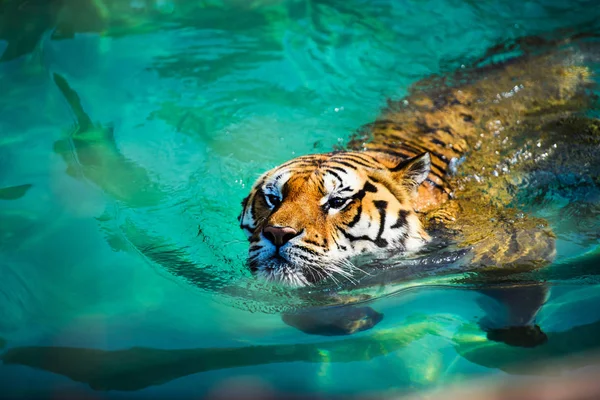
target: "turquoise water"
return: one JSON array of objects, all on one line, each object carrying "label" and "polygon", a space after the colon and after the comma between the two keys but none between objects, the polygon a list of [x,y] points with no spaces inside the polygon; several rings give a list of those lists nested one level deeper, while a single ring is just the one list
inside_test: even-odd
[{"label": "turquoise water", "polygon": [[[88,374],[73,376],[72,371],[94,364],[91,354],[76,354],[68,361],[75,367],[53,373],[21,365],[0,365],[0,385],[7,397],[88,395],[100,398],[202,396],[233,378],[256,379],[279,390],[339,394],[424,389],[477,376],[519,373],[512,364],[540,362],[600,345],[599,270],[600,190],[592,185],[567,185],[531,208],[551,221],[558,236],[558,260],[547,275],[555,285],[537,320],[551,339],[537,349],[516,349],[488,342],[475,325],[482,313],[480,294],[459,286],[443,286],[434,280],[374,301],[369,305],[386,315],[375,329],[341,339],[305,335],[282,323],[276,311],[299,300],[292,293],[268,292],[253,280],[243,264],[247,246],[236,219],[250,184],[263,171],[297,155],[328,150],[343,145],[358,127],[373,120],[389,98],[401,99],[411,84],[429,75],[453,71],[482,57],[489,47],[524,36],[599,33],[600,11],[593,1],[319,1],[180,1],[168,0],[47,2],[6,0],[0,4],[0,188],[29,185],[7,191],[0,203],[0,335],[9,350],[29,346],[70,347],[105,350],[145,347],[151,350],[125,355],[136,360],[126,375],[116,354],[91,383]],[[149,187],[168,194],[165,201],[132,203],[101,189],[76,160],[69,139],[77,129],[76,117],[58,88],[52,74],[62,75],[81,100],[81,105],[99,131],[113,130],[118,153],[145,172]],[[217,350],[230,347],[251,349],[228,358]],[[187,261],[174,266],[168,255],[177,253]],[[154,354],[153,349],[186,351]],[[66,357],[60,352],[47,357]]]}]

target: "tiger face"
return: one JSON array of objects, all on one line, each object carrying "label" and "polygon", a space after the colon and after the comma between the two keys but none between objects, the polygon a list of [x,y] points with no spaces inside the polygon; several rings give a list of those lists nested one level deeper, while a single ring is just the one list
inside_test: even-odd
[{"label": "tiger face", "polygon": [[427,178],[430,170],[430,158],[428,153],[403,161],[386,154],[377,152],[337,152],[298,157],[267,172],[260,177],[242,203],[243,210],[238,218],[242,229],[247,233],[250,244],[248,258],[250,269],[260,278],[293,286],[306,286],[336,275],[349,277],[354,267],[349,259],[361,253],[387,249],[411,252],[423,246],[429,239],[414,209],[412,201],[420,184]]}]

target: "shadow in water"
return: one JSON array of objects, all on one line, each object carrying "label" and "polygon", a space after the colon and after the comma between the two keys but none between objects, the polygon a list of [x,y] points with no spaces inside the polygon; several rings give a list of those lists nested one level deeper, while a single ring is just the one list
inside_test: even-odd
[{"label": "shadow in water", "polygon": [[[442,336],[443,326],[439,323],[420,317],[395,329],[374,331],[371,335],[316,343],[273,345],[262,345],[232,348],[201,348],[168,350],[138,347],[122,350],[107,351],[97,349],[62,347],[18,347],[7,350],[1,357],[4,365],[23,365],[63,375],[79,382],[85,383],[95,390],[117,390],[132,391],[166,383],[175,379],[197,373],[229,368],[291,362],[322,363],[341,363],[371,360],[395,352],[428,335]],[[528,373],[530,365],[575,355],[576,362],[569,364],[574,368],[595,364],[586,354],[600,347],[600,320],[586,325],[577,326],[563,332],[549,332],[547,344],[530,349],[517,348],[484,340],[477,332],[477,328],[470,324],[463,325],[451,341],[458,353],[470,361],[486,367],[500,369],[512,374]]]},{"label": "shadow in water", "polygon": [[24,184],[22,185],[0,188],[0,200],[15,200],[23,197],[26,193],[32,186],[31,184]]}]

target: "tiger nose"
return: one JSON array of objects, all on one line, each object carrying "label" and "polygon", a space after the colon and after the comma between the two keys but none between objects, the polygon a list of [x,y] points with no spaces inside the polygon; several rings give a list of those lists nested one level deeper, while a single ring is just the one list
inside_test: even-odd
[{"label": "tiger nose", "polygon": [[263,233],[264,237],[278,247],[283,245],[293,238],[298,235],[298,232],[294,229],[290,227],[267,226],[263,229]]}]

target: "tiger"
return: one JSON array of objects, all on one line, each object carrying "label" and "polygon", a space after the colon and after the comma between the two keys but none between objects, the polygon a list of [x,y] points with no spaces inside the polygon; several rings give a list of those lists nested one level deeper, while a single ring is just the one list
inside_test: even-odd
[{"label": "tiger", "polygon": [[[345,149],[296,157],[262,174],[254,183],[242,206],[238,221],[249,242],[247,265],[259,279],[291,287],[310,287],[337,277],[352,279],[359,268],[351,261],[361,255],[385,252],[410,256],[423,250],[438,236],[448,234],[467,252],[465,265],[488,274],[535,270],[549,265],[556,256],[555,235],[545,220],[522,214],[514,205],[517,183],[534,163],[532,152],[552,154],[552,143],[543,140],[541,124],[569,116],[589,107],[591,97],[586,90],[592,83],[591,72],[570,50],[556,50],[540,54],[528,54],[500,63],[458,71],[451,77],[426,79],[413,86],[401,101],[389,102],[375,121],[360,128],[351,137]],[[542,344],[547,337],[535,323],[535,315],[547,297],[546,286],[534,282],[510,288],[506,291],[484,287],[481,291],[508,304],[511,315],[505,325],[488,330],[490,339],[528,346]],[[324,322],[313,315],[303,314],[297,318],[288,316],[287,322],[309,333],[320,331],[312,325]],[[361,324],[344,321],[346,334],[370,328],[375,324],[362,314],[359,319],[368,321]],[[525,336],[525,345],[514,336]]]}]

